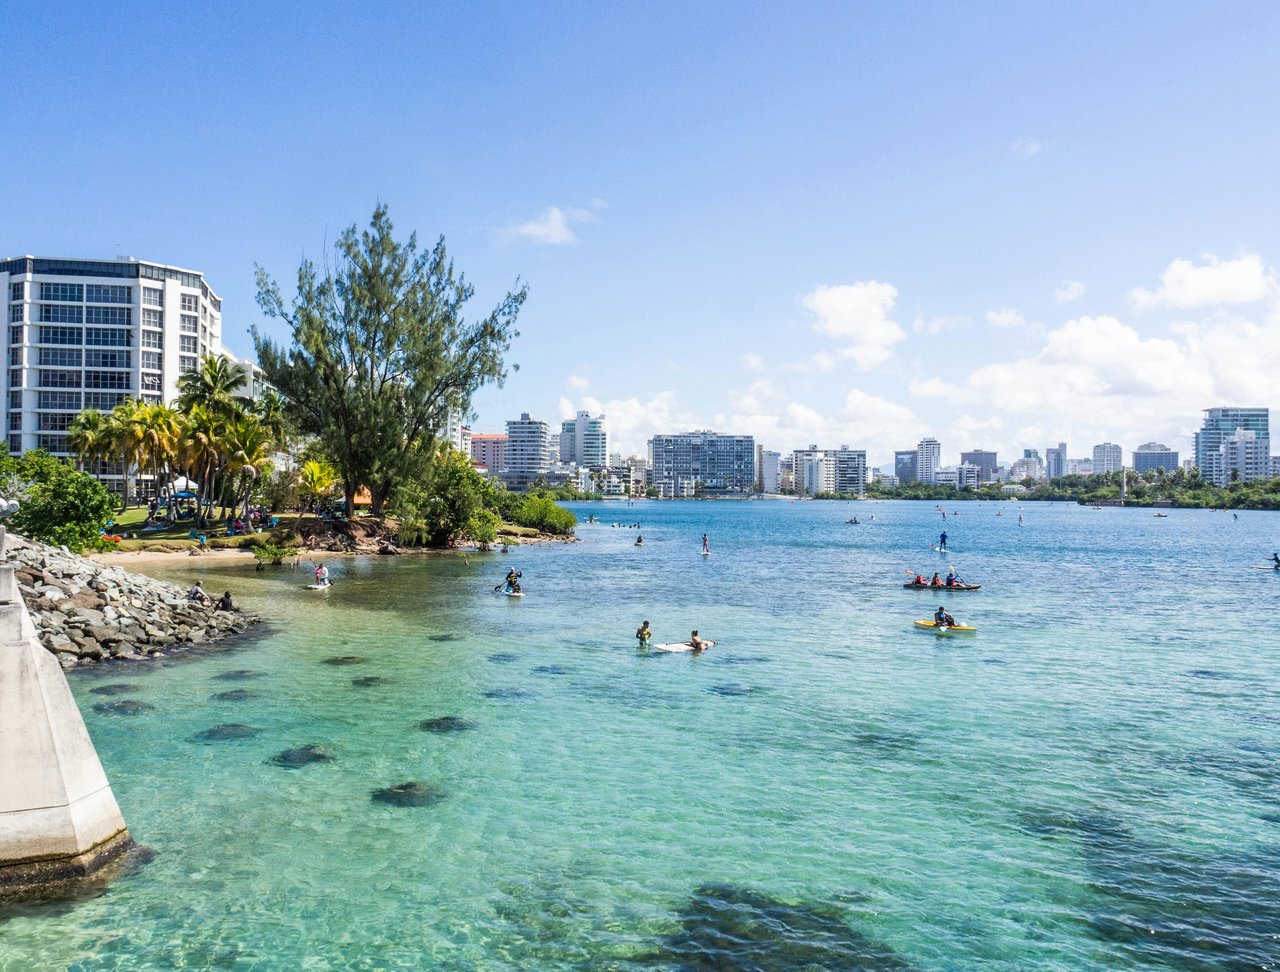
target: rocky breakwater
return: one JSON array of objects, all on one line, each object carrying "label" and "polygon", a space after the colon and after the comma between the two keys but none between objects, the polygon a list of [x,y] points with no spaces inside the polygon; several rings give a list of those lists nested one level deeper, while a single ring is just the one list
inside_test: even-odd
[{"label": "rocky breakwater", "polygon": [[19,589],[35,622],[42,645],[56,655],[64,669],[109,659],[136,660],[220,639],[241,632],[261,619],[245,612],[221,612],[188,601],[184,588],[71,554],[64,548],[54,548],[10,535],[6,554],[13,564]]}]

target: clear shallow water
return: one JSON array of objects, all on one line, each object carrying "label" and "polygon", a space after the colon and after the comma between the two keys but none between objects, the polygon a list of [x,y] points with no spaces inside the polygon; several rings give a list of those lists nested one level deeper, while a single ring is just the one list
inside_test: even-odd
[{"label": "clear shallow water", "polygon": [[[156,858],[94,899],[7,912],[0,919],[0,968],[410,969],[865,968],[1255,968],[1280,963],[1280,637],[1257,621],[1276,607],[1280,576],[1244,568],[1271,555],[1280,522],[1274,515],[1119,510],[1026,504],[1021,528],[1014,504],[966,504],[944,522],[929,504],[756,503],[584,504],[578,515],[641,522],[646,546],[634,549],[634,531],[582,523],[581,542],[488,555],[330,561],[337,584],[324,595],[303,590],[304,574],[175,563],[168,577],[197,575],[273,619],[269,634],[230,651],[73,676],[72,684],[134,837],[155,850]],[[958,618],[982,629],[974,639],[939,639],[910,629],[941,603],[938,595],[901,589],[905,569],[942,570],[952,561],[983,591],[941,596]],[[630,633],[647,617],[661,640],[681,640],[693,626],[720,643],[703,657],[638,655]],[[373,802],[371,792],[408,781],[435,784],[444,798],[420,808]],[[524,568],[527,597],[518,601],[490,593],[510,562]],[[271,758],[303,745],[321,745],[333,760],[284,769]],[[198,734],[227,723],[262,730],[245,738],[206,741]],[[449,715],[475,725],[458,732],[424,732],[418,723]],[[155,707],[130,716],[94,708],[133,699]],[[944,558],[928,548],[944,525],[953,551]],[[710,533],[713,556],[698,556],[701,532]]]}]

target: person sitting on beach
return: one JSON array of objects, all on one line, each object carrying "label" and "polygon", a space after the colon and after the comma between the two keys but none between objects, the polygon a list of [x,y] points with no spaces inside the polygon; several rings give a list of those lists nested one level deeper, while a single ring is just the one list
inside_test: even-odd
[{"label": "person sitting on beach", "polygon": [[648,647],[648,644],[652,635],[649,621],[645,620],[636,632],[636,637],[639,643],[642,648]]},{"label": "person sitting on beach", "polygon": [[221,611],[231,612],[235,610],[230,592],[226,591],[218,601],[214,610]]},{"label": "person sitting on beach", "polygon": [[947,612],[943,606],[940,606],[934,616],[934,622],[937,627],[955,627],[956,623],[953,617]]},{"label": "person sitting on beach", "polygon": [[929,582],[929,586],[934,587],[939,587],[943,586],[938,573],[936,571]]},{"label": "person sitting on beach", "polygon": [[201,604],[208,607],[211,603],[209,598],[203,590],[200,581],[196,581],[188,592],[187,597],[188,601]]}]

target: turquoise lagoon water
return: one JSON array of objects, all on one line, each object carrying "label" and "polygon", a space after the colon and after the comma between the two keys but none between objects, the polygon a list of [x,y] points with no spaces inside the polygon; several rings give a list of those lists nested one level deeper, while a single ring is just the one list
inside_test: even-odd
[{"label": "turquoise lagoon water", "polygon": [[[1280,641],[1273,626],[1280,576],[1244,568],[1271,555],[1280,519],[1261,513],[1151,512],[1026,504],[971,504],[944,521],[929,503],[691,503],[582,505],[581,544],[522,548],[509,554],[334,561],[331,592],[307,592],[304,573],[176,562],[156,572],[183,581],[195,574],[271,619],[266,633],[225,651],[76,674],[71,681],[133,835],[156,856],[94,898],[7,911],[0,918],[0,969],[1026,969],[1251,969],[1280,963]],[[694,627],[720,643],[704,656],[638,654],[630,634],[647,617],[661,640],[680,640]],[[930,572],[953,561],[982,591],[940,596],[901,589],[905,568]],[[941,639],[911,629],[942,600],[979,635]],[[419,808],[373,802],[371,792],[408,781],[432,783],[441,799]],[[334,760],[283,769],[271,757],[306,744],[324,746]],[[528,596],[520,601],[491,593],[509,563],[523,568]],[[262,730],[249,738],[207,741],[198,734],[228,723]],[[418,723],[447,715],[469,722],[464,732],[423,732]],[[94,708],[129,698],[153,707],[131,716]],[[635,531],[607,526],[613,520],[640,521],[646,546],[633,547]],[[944,526],[952,538],[949,556],[929,549]],[[704,530],[714,555],[698,556]]]}]

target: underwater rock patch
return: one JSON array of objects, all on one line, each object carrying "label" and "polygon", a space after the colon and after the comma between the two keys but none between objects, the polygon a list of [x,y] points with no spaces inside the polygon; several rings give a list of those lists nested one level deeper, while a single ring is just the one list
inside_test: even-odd
[{"label": "underwater rock patch", "polygon": [[103,714],[120,715],[135,715],[151,711],[155,711],[155,707],[145,702],[128,699],[98,703],[94,705],[94,710]]},{"label": "underwater rock patch", "polygon": [[1206,669],[1194,669],[1186,672],[1185,675],[1189,677],[1208,680],[1231,680],[1234,676],[1222,672]]},{"label": "underwater rock patch", "polygon": [[771,659],[766,657],[756,656],[728,656],[720,655],[711,659],[711,664],[726,666],[744,666],[768,663]]},{"label": "underwater rock patch", "polygon": [[538,674],[559,675],[570,674],[573,670],[560,665],[550,664],[552,665],[544,665],[533,667],[532,672]]},{"label": "underwater rock patch", "polygon": [[255,671],[245,670],[233,670],[214,676],[215,680],[226,681],[237,681],[253,679],[263,677],[263,673]]},{"label": "underwater rock patch", "polygon": [[108,696],[126,694],[133,690],[134,686],[124,683],[112,683],[110,684],[102,685],[89,690],[91,694]]},{"label": "underwater rock patch", "polygon": [[211,698],[216,701],[227,701],[234,702],[245,701],[255,697],[257,693],[244,689],[235,689],[216,693]]},{"label": "underwater rock patch", "polygon": [[485,698],[500,700],[525,700],[535,698],[534,693],[522,689],[514,688],[501,688],[485,691],[483,694]]},{"label": "underwater rock patch", "polygon": [[496,653],[487,656],[487,661],[498,663],[508,663],[518,660],[518,655],[511,653]]},{"label": "underwater rock patch", "polygon": [[463,640],[463,635],[453,633],[448,634],[440,634],[428,636],[428,640],[435,642],[446,642]]},{"label": "underwater rock patch", "polygon": [[352,679],[352,685],[361,688],[377,686],[388,682],[390,680],[381,676],[366,676]]},{"label": "underwater rock patch", "polygon": [[841,909],[830,904],[788,903],[751,890],[728,885],[710,884],[697,888],[677,918],[681,930],[661,940],[653,962],[695,972],[791,972],[849,972],[855,970],[897,972],[911,967],[891,949],[848,926]]},{"label": "underwater rock patch", "polygon": [[372,801],[400,807],[426,807],[442,801],[447,795],[441,787],[436,784],[414,781],[409,781],[395,786],[374,790],[371,794]]},{"label": "underwater rock patch", "polygon": [[361,656],[333,656],[323,659],[322,663],[327,665],[336,666],[343,666],[361,664],[365,663],[367,659]]},{"label": "underwater rock patch", "polygon": [[242,724],[220,724],[196,734],[195,738],[200,741],[223,741],[250,738],[263,732],[260,728]]},{"label": "underwater rock patch", "polygon": [[426,720],[419,723],[418,728],[424,731],[441,734],[451,733],[472,730],[476,728],[476,723],[458,716],[449,715]]},{"label": "underwater rock patch", "polygon": [[289,769],[294,769],[315,763],[334,762],[334,757],[325,747],[314,744],[304,746],[286,750],[272,757],[270,761],[273,765]]},{"label": "underwater rock patch", "polygon": [[725,683],[708,687],[707,691],[725,697],[739,697],[753,694],[758,690],[750,686],[740,683]]}]

